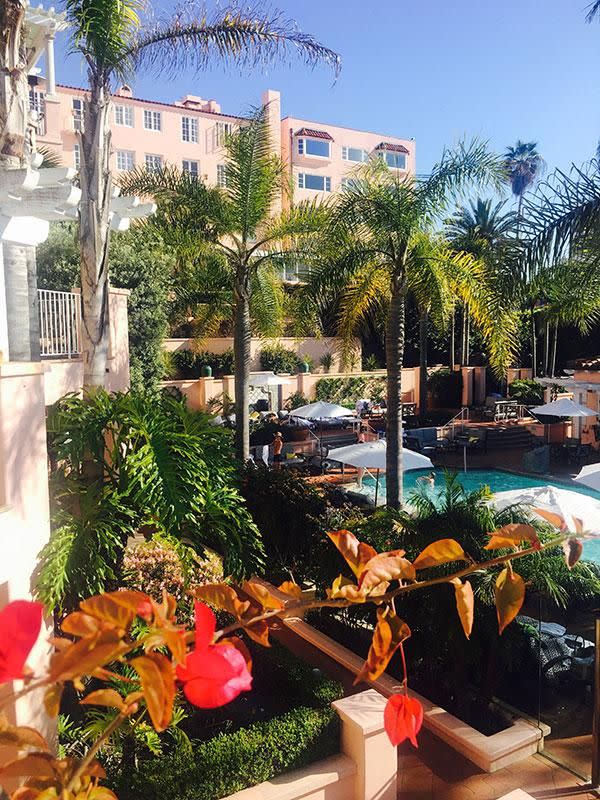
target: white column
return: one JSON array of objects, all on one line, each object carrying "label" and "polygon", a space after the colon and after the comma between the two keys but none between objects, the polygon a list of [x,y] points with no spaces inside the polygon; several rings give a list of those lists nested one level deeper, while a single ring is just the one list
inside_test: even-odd
[{"label": "white column", "polygon": [[9,360],[8,328],[4,273],[3,252],[2,244],[0,239],[0,362],[5,362]]},{"label": "white column", "polygon": [[47,34],[46,39],[46,84],[46,92],[47,96],[54,97],[56,93],[55,61],[54,54],[54,41],[55,35],[54,30],[50,30]]}]

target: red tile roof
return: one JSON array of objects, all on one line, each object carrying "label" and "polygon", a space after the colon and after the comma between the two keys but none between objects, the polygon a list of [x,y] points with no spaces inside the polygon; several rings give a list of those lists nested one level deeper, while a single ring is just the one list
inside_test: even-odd
[{"label": "red tile roof", "polygon": [[580,359],[576,361],[576,367],[580,369],[595,370],[600,370],[600,357],[596,357],[591,359]]},{"label": "red tile roof", "polygon": [[382,142],[374,149],[379,150],[384,150],[409,154],[409,150],[403,145],[385,142]]},{"label": "red tile roof", "polygon": [[296,132],[295,136],[308,136],[308,137],[321,139],[333,141],[333,137],[327,132],[308,128],[302,128]]}]

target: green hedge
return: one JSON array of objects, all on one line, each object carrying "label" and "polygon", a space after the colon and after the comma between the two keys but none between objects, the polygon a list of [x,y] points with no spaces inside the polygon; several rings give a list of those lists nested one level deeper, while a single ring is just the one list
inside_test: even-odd
[{"label": "green hedge", "polygon": [[271,346],[265,346],[260,352],[260,365],[262,370],[278,373],[296,373],[302,360],[294,351],[287,348],[282,345],[273,345]]},{"label": "green hedge", "polygon": [[375,401],[386,397],[386,380],[384,376],[367,377],[358,376],[345,378],[321,378],[316,385],[316,398],[323,401],[335,403],[353,408],[358,398],[368,398]]},{"label": "green hedge", "polygon": [[541,405],[544,401],[544,392],[545,388],[543,384],[531,379],[517,379],[509,384],[508,393],[512,399],[517,400],[526,405]]},{"label": "green hedge", "polygon": [[210,740],[195,746],[192,753],[177,752],[169,758],[154,758],[140,764],[137,771],[126,775],[116,792],[121,800],[215,800],[270,779],[282,773],[299,768],[339,752],[339,718],[331,708],[316,709],[299,707],[267,722],[259,722],[230,734],[221,734]]},{"label": "green hedge", "polygon": [[174,368],[178,376],[182,378],[198,378],[201,374],[201,370],[203,366],[210,366],[215,377],[232,374],[234,370],[234,359],[233,350],[228,350],[220,354],[205,352],[197,352],[190,350],[180,350],[173,353],[171,359]]}]

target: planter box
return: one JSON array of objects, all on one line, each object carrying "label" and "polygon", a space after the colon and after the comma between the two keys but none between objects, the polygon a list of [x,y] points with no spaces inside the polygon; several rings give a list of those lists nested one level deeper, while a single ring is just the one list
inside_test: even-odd
[{"label": "planter box", "polygon": [[[486,736],[445,710],[411,690],[412,695],[422,703],[424,710],[424,727],[483,770],[490,773],[530,756],[543,748],[544,733],[534,722],[517,716],[509,728],[490,736]],[[354,674],[358,674],[363,664],[363,659],[300,619],[288,617],[284,619],[286,627],[333,659]],[[398,692],[398,680],[386,674],[370,684],[386,698]]]}]

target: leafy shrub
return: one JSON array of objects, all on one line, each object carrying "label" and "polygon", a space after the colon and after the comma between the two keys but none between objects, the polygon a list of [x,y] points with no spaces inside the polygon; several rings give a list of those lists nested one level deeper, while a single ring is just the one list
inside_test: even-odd
[{"label": "leafy shrub", "polygon": [[381,368],[379,362],[377,358],[373,353],[363,358],[363,369],[367,371],[372,371],[377,370]]},{"label": "leafy shrub", "polygon": [[285,405],[286,410],[294,410],[308,404],[309,402],[308,398],[300,392],[295,392],[286,399]]},{"label": "leafy shrub", "polygon": [[531,379],[517,379],[510,384],[508,388],[509,396],[525,405],[541,405],[544,401],[544,393],[545,387],[536,381]]},{"label": "leafy shrub", "polygon": [[335,403],[353,408],[356,400],[362,397],[367,397],[374,401],[382,400],[386,395],[386,379],[382,376],[373,377],[358,376],[345,378],[321,378],[316,385],[316,398],[323,401]]},{"label": "leafy shrub", "polygon": [[264,467],[249,466],[245,472],[242,484],[242,493],[246,500],[248,508],[257,526],[261,531],[270,577],[273,581],[288,580],[292,575],[297,582],[304,580],[326,581],[339,572],[340,560],[327,541],[325,523],[328,506],[326,498],[313,487],[286,470],[276,471]]},{"label": "leafy shrub", "polygon": [[320,365],[322,366],[325,372],[329,372],[333,364],[333,355],[330,351],[322,355],[319,360]]},{"label": "leafy shrub", "polygon": [[434,405],[438,407],[449,408],[456,408],[460,407],[462,398],[462,375],[460,371],[452,371],[448,369],[441,369],[430,373],[427,382],[429,392]]},{"label": "leafy shrub", "polygon": [[190,378],[197,378],[201,376],[202,367],[206,366],[210,366],[215,377],[221,377],[225,375],[233,374],[234,368],[234,357],[233,350],[230,349],[218,354],[206,352],[197,352],[189,349],[174,352],[172,356],[172,363],[177,374],[183,379]]},{"label": "leafy shrub", "polygon": [[116,791],[122,800],[163,800],[166,796],[180,800],[216,800],[248,787],[270,779],[282,773],[299,768],[339,752],[339,725],[337,714],[330,708],[317,709],[300,707],[266,722],[259,722],[230,734],[223,733],[212,739],[195,746],[192,753],[178,752],[167,758],[156,758],[142,762],[136,772],[127,774]]},{"label": "leafy shrub", "polygon": [[231,455],[231,432],[213,426],[208,415],[188,410],[185,401],[165,394],[149,396],[144,393],[113,394],[99,391],[84,400],[67,395],[48,412],[51,457],[55,466],[51,474],[53,530],[49,543],[43,548],[37,592],[48,608],[73,606],[81,597],[120,587],[126,542],[141,529],[147,535],[159,533],[189,543],[201,556],[207,546],[223,555],[225,572],[243,574],[262,569],[260,536],[237,489],[237,470]]},{"label": "leafy shrub", "polygon": [[265,346],[260,353],[260,364],[262,370],[278,373],[295,373],[302,359],[293,351],[279,344],[269,346]]}]

